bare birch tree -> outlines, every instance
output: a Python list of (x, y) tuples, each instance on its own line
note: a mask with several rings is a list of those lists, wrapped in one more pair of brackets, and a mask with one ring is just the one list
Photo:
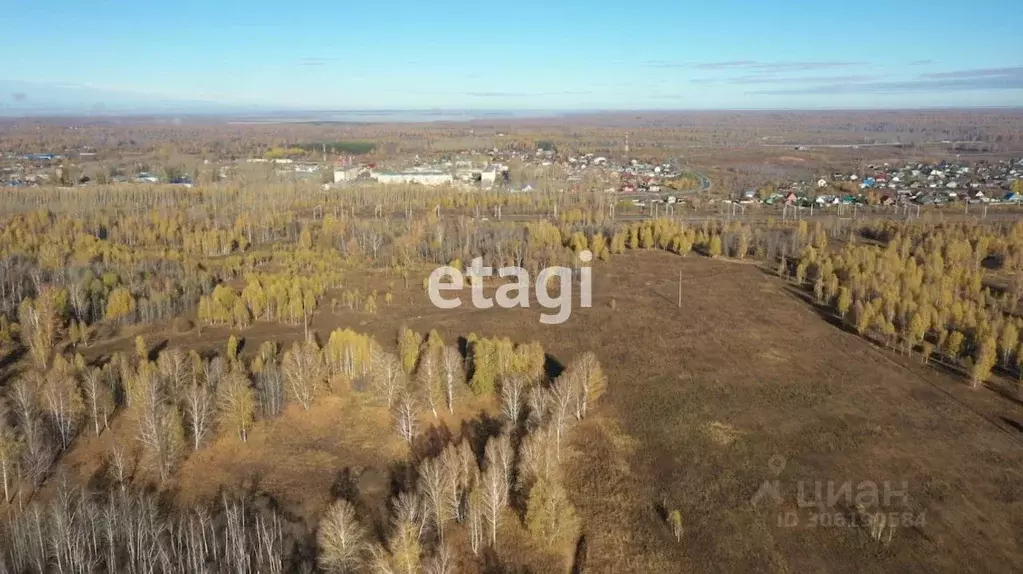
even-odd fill
[(394, 500), (394, 521), (395, 525), (403, 523), (409, 524), (415, 527), (416, 535), (417, 539), (421, 539), (426, 532), (429, 521), (429, 510), (424, 500), (417, 491), (407, 491), (399, 494)]
[(223, 360), (220, 356), (216, 356), (208, 360), (202, 361), (202, 375), (207, 385), (214, 389), (218, 386), (220, 381), (226, 372), (226, 368)]
[(452, 346), (448, 346), (443, 348), (440, 355), (440, 368), (446, 403), (449, 413), (453, 413), (454, 402), (459, 391), (464, 387), (465, 381), (465, 375), (462, 357), (456, 348)]
[(211, 432), (215, 419), (216, 412), (215, 405), (215, 386), (207, 380), (206, 375), (193, 372), (181, 394), (182, 406), (186, 424), (190, 435), (193, 450), (199, 450), (204, 440)]
[(527, 385), (528, 381), (524, 375), (517, 373), (513, 373), (506, 376), (502, 377), (500, 384), (501, 412), (513, 428), (518, 424), (527, 392)]
[(527, 402), (529, 411), (526, 423), (526, 431), (531, 432), (547, 424), (550, 419), (551, 411), (551, 393), (537, 384), (529, 388)]
[(68, 375), (55, 369), (47, 378), (42, 391), (44, 412), (52, 422), (54, 429), (59, 440), (61, 450), (67, 449), (78, 430), (84, 410), (84, 404), (75, 379)]
[(467, 520), (467, 531), (470, 547), (474, 555), (478, 555), (484, 536), (484, 507), (482, 499), (482, 493), (477, 490), (473, 490), (468, 497)]
[(379, 397), (386, 400), (387, 407), (392, 408), (396, 395), (405, 388), (405, 380), (401, 362), (397, 356), (374, 345), (371, 352), (371, 362), (372, 366), (371, 375), (372, 385)]
[(419, 428), (419, 406), (415, 396), (409, 393), (402, 393), (396, 402), (393, 415), (395, 420), (396, 428), (400, 436), (411, 445), (414, 440)]
[(280, 369), (276, 363), (270, 362), (265, 364), (261, 370), (255, 375), (257, 393), (262, 417), (266, 419), (275, 418), (283, 412), (285, 396), (284, 385), (284, 378)]
[(146, 461), (159, 473), (161, 481), (165, 481), (181, 455), (183, 440), (182, 427), (177, 409), (168, 403), (164, 390), (155, 378), (150, 377), (141, 391), (138, 402), (134, 405), (137, 439), (143, 447)]
[(93, 425), (95, 436), (99, 436), (102, 430), (107, 428), (109, 416), (113, 413), (115, 405), (113, 393), (107, 381), (107, 374), (100, 368), (90, 368), (83, 372), (81, 385), (88, 420)]
[(420, 355), (416, 373), (417, 384), (420, 392), (435, 418), (438, 417), (437, 407), (443, 407), (446, 403), (446, 396), (444, 384), (441, 374), (439, 354), (435, 350), (425, 347)]
[(480, 484), (482, 509), (490, 536), (490, 546), (496, 549), (497, 545), (497, 534), (508, 499), (508, 485), (505, 474), (499, 469), (492, 468), (484, 472)]
[(587, 414), (589, 404), (597, 400), (606, 390), (607, 380), (595, 355), (591, 352), (585, 352), (570, 365), (565, 374), (573, 388), (575, 396), (576, 419), (583, 419)]
[(175, 401), (192, 380), (192, 364), (187, 354), (179, 348), (171, 348), (161, 352), (157, 359), (157, 368), (160, 375), (163, 379), (170, 399)]
[(324, 382), (325, 372), (320, 351), (314, 339), (308, 339), (302, 343), (296, 343), (284, 356), (282, 363), (282, 368), (289, 395), (305, 409), (308, 410), (320, 392)]
[(571, 408), (575, 400), (576, 395), (569, 382), (560, 377), (551, 388), (550, 393), (551, 415), (550, 420), (555, 432), (555, 449), (557, 460), (560, 461), (562, 439), (571, 421)]
[(115, 441), (111, 446), (108, 457), (109, 464), (114, 478), (123, 493), (126, 487), (128, 464), (128, 454), (123, 446)]
[(556, 450), (554, 437), (555, 429), (550, 426), (537, 428), (534, 432), (528, 434), (523, 441), (521, 449), (520, 475), (519, 476), (520, 484), (534, 482), (538, 480), (549, 479), (557, 468)]
[(255, 411), (255, 400), (248, 377), (243, 373), (237, 370), (232, 370), (222, 381), (217, 391), (218, 399), (218, 422), (222, 430), (228, 431), (236, 434), (243, 442), (247, 441), (248, 433), (253, 423)]
[(424, 565), (424, 574), (454, 574), (456, 566), (456, 560), (453, 552), (447, 543), (442, 540), (435, 549), (434, 554), (428, 559)]
[(317, 534), (317, 544), (320, 552), (317, 559), (320, 569), (329, 572), (343, 574), (359, 571), (365, 561), (369, 542), (365, 531), (357, 520), (354, 507), (347, 500), (337, 500), (328, 510), (326, 514), (320, 522)]
[(50, 356), (53, 350), (53, 341), (57, 326), (56, 289), (52, 287), (47, 287), (41, 290), (37, 299), (24, 299), (19, 308), (19, 324), (21, 328), (21, 336), (37, 369), (45, 370)]
[(9, 503), (11, 499), (9, 489), (13, 473), (20, 455), (22, 444), (14, 429), (8, 409), (4, 402), (0, 400), (0, 479), (3, 483), (4, 501)]
[(43, 379), (36, 371), (29, 371), (14, 381), (9, 391), (9, 395), (18, 427), (21, 431), (23, 446), (21, 450), (21, 469), (33, 481), (33, 485), (38, 485), (47, 473), (56, 453), (50, 440), (50, 436), (43, 424), (37, 405), (39, 401)]
[(408, 574), (415, 574), (421, 571), (421, 555), (422, 551), (421, 538), (421, 530), (417, 525), (404, 520), (397, 520), (388, 543), (391, 550), (391, 558), (390, 563), (393, 571)]
[[(447, 509), (446, 513), (460, 523), (464, 518), (468, 494), (472, 485), (472, 476), (466, 471), (470, 469), (468, 465), (463, 465), (461, 449), (450, 443), (444, 450), (439, 458), (440, 467), (444, 475), (442, 482), (444, 486), (444, 498)], [(471, 470), (475, 471), (475, 462), (471, 466)]]
[(417, 489), (422, 493), (425, 505), (439, 538), (443, 541), (445, 524), (450, 517), (450, 507), (447, 497), (450, 490), (449, 482), (454, 481), (454, 476), (446, 471), (441, 461), (437, 459), (427, 459), (420, 465)]
[(486, 443), (485, 452), (485, 460), (488, 471), (499, 472), (504, 476), (504, 480), (510, 489), (514, 464), (514, 458), (515, 454), (508, 434), (503, 433), (497, 437), (493, 437)]

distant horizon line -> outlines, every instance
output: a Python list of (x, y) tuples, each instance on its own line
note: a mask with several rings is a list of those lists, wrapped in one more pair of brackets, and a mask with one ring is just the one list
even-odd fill
[[(505, 117), (493, 119), (542, 119), (549, 116), (607, 115), (629, 113), (701, 113), (724, 112), (766, 112), (785, 113), (808, 112), (904, 112), (927, 111), (1023, 111), (1023, 105), (971, 105), (955, 106), (856, 107), (850, 106), (828, 107), (752, 107), (694, 108), (620, 108), (608, 107), (586, 108), (483, 108), (465, 107), (385, 108), (275, 108), (267, 106), (240, 106), (236, 109), (204, 110), (144, 110), (96, 112), (92, 111), (16, 110), (24, 113), (7, 113), (15, 110), (0, 108), (0, 117), (4, 120), (38, 120), (80, 118), (86, 119), (149, 118), (180, 118), (184, 117), (203, 118), (272, 119), (274, 115), (286, 116), (289, 121), (305, 121), (309, 122), (330, 121), (344, 124), (344, 120), (332, 120), (328, 118), (303, 118), (295, 116), (322, 114), (362, 114), (366, 115), (413, 114), (427, 115), (486, 114)], [(466, 118), (465, 121), (488, 118)]]

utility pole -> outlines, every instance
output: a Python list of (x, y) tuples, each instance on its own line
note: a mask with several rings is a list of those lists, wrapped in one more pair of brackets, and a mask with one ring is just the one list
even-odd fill
[(682, 272), (680, 269), (679, 273), (678, 294), (678, 302), (677, 304), (679, 308), (681, 308), (682, 296)]

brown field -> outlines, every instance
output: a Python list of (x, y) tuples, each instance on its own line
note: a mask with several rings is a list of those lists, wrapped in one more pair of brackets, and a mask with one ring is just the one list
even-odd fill
[[(593, 308), (575, 310), (567, 323), (551, 327), (538, 323), (539, 308), (441, 311), (431, 307), (418, 279), (395, 285), (395, 302), (375, 315), (319, 310), (311, 325), (322, 339), (335, 327), (351, 326), (389, 344), (402, 323), (422, 333), (435, 328), (449, 343), (468, 333), (540, 341), (551, 358), (564, 364), (583, 351), (594, 350), (609, 376), (609, 388), (595, 415), (576, 428), (568, 461), (569, 490), (583, 521), (583, 538), (576, 553), (576, 568), (589, 572), (765, 571), (1020, 571), (1023, 567), (1023, 404), (1001, 391), (1013, 385), (1002, 380), (974, 392), (958, 377), (876, 346), (827, 322), (784, 281), (753, 265), (651, 252), (633, 252), (595, 268)], [(390, 427), (384, 408), (355, 408), (358, 397), (326, 398), (307, 412), (292, 404), (279, 420), (257, 424), (246, 446), (224, 437), (185, 461), (172, 492), (180, 504), (215, 498), (220, 488), (261, 491), (293, 518), (311, 526), (339, 488), (356, 487), (363, 505), (381, 510), (407, 451)], [(913, 515), (912, 523), (895, 529), (889, 545), (876, 544), (863, 526), (810, 525), (810, 521), (852, 520), (845, 499), (815, 508), (799, 508), (799, 482), (809, 494), (820, 481), (825, 504), (828, 481), (858, 490), (876, 482), (883, 509)], [(89, 360), (128, 348), (138, 331), (151, 343), (222, 349), (228, 329), (176, 334), (149, 327), (90, 345)], [(99, 439), (84, 439), (61, 464), (85, 479), (97, 470), (114, 429)], [(253, 353), (262, 340), (275, 339), (284, 347), (302, 337), (302, 328), (260, 324), (239, 334), (246, 339), (244, 352)], [(433, 422), (436, 432), (471, 433), (457, 418), (484, 420), (488, 404), (465, 403), (454, 418)], [(680, 509), (686, 532), (678, 544), (660, 517), (665, 508)], [(782, 501), (777, 507), (769, 496), (754, 507), (750, 499), (767, 480), (778, 480)], [(884, 482), (909, 496), (884, 505)], [(778, 525), (785, 512), (796, 512), (798, 526)], [(783, 470), (768, 464), (773, 454), (785, 457)], [(681, 308), (676, 304), (679, 271), (683, 275)], [(519, 541), (510, 539), (502, 551), (514, 552)], [(366, 281), (384, 284), (388, 278), (369, 276)]]

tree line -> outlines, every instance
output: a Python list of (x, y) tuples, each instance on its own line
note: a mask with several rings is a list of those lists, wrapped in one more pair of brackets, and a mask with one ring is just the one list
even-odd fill
[[(1007, 227), (960, 223), (924, 224), (873, 222), (862, 229), (863, 241), (846, 243), (840, 251), (808, 246), (792, 262), (780, 264), (778, 271), (812, 290), (816, 303), (829, 308), (859, 334), (905, 352), (919, 351), (925, 361), (937, 357), (952, 366), (964, 370), (975, 388), (985, 381), (997, 365), (1023, 376), (1023, 350), (1019, 335), (1023, 322), (1015, 313), (1023, 288), (1023, 275), (1019, 274), (1023, 241), (1023, 224), (1017, 223)], [(1010, 278), (1001, 284), (993, 283), (986, 274), (987, 267), (1000, 268)]]

